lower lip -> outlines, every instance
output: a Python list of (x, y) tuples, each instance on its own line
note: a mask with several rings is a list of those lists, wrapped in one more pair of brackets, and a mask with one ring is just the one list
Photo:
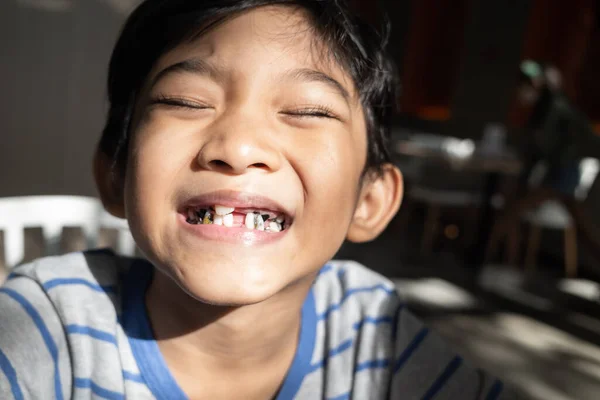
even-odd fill
[(201, 239), (220, 242), (250, 246), (268, 244), (278, 241), (287, 233), (287, 229), (280, 232), (268, 232), (256, 230), (251, 230), (244, 227), (228, 227), (212, 224), (191, 224), (187, 223), (185, 215), (178, 214), (178, 222), (183, 225), (184, 229)]

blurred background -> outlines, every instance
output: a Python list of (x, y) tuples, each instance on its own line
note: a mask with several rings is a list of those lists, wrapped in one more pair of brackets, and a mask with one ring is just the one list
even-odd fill
[[(394, 160), (405, 176), (405, 200), (400, 212), (382, 236), (371, 244), (345, 244), (336, 257), (355, 259), (393, 279), (412, 308), (467, 357), (519, 388), (531, 399), (596, 399), (600, 397), (600, 185), (596, 182), (600, 161), (600, 2), (593, 0), (387, 0), (383, 1), (353, 0), (363, 16), (374, 19), (386, 8), (393, 26), (389, 47), (396, 61), (402, 88), (390, 144)], [(99, 206), (91, 174), (91, 158), (105, 119), (106, 107), (105, 83), (109, 56), (123, 21), (139, 0), (1, 0), (0, 5), (0, 89), (0, 183), (0, 263), (5, 271), (16, 263), (46, 254), (79, 249), (89, 245), (110, 245), (125, 253), (135, 252), (125, 224), (106, 215)]]

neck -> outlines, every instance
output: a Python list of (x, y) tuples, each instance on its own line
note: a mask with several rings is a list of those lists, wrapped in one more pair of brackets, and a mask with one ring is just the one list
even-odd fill
[(261, 303), (237, 307), (217, 306), (203, 303), (191, 297), (166, 275), (157, 272), (146, 295), (149, 317), (157, 341), (166, 359), (176, 360), (182, 370), (192, 371), (201, 364), (204, 369), (209, 367), (214, 371), (251, 371), (258, 366), (262, 368), (270, 364), (281, 364), (282, 359), (292, 359), (298, 340), (301, 318), (302, 305), (312, 283), (312, 278), (299, 282)]

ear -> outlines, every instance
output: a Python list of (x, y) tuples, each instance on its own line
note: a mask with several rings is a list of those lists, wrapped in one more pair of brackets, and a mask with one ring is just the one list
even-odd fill
[(375, 239), (385, 228), (398, 211), (403, 195), (403, 181), (401, 173), (397, 167), (391, 164), (386, 164), (383, 168), (383, 172), (379, 175), (366, 176), (363, 185), (355, 212), (347, 236), (348, 240), (354, 242), (365, 242)]
[(94, 158), (93, 167), (94, 177), (99, 194), (104, 207), (109, 213), (118, 218), (125, 218), (125, 210), (123, 198), (123, 179), (113, 172), (113, 160), (97, 147)]

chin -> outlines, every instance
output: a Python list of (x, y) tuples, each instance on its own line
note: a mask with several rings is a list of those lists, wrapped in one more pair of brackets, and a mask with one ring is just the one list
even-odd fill
[(267, 300), (285, 288), (289, 283), (284, 277), (274, 273), (268, 273), (273, 270), (265, 263), (256, 264), (244, 262), (242, 268), (239, 263), (223, 262), (219, 263), (207, 262), (200, 265), (195, 265), (172, 269), (168, 274), (183, 291), (193, 298), (206, 304), (221, 306), (239, 306), (255, 304)]

